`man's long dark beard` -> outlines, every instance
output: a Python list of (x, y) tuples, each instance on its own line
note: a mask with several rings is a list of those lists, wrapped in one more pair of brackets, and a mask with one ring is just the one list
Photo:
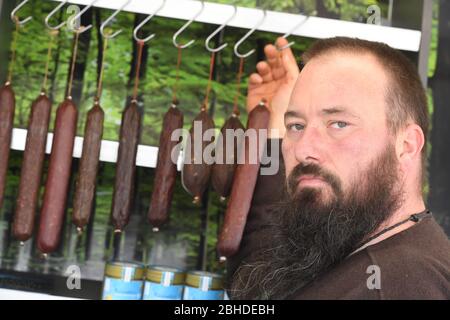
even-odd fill
[[(374, 161), (358, 178), (344, 194), (339, 179), (314, 164), (304, 166), (300, 163), (289, 176), (286, 189), (286, 198), (282, 202), (276, 215), (280, 219), (274, 223), (272, 235), (268, 234), (267, 247), (256, 254), (258, 258), (241, 265), (232, 278), (230, 294), (233, 299), (288, 299), (316, 278), (342, 260), (359, 247), (362, 241), (375, 232), (402, 204), (402, 189), (398, 182), (397, 163), (393, 146), (389, 145), (383, 154)], [(331, 187), (334, 196), (325, 201), (321, 200), (321, 189), (313, 188), (304, 188), (297, 191), (298, 179), (302, 174), (312, 174), (322, 177)]]

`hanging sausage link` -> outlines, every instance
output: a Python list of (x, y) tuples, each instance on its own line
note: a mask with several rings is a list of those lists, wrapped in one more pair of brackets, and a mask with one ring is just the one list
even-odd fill
[(120, 132), (118, 157), (116, 167), (116, 173), (113, 197), (112, 210), (112, 221), (116, 232), (122, 232), (125, 227), (128, 223), (131, 211), (134, 189), (136, 157), (140, 131), (141, 116), (137, 105), (137, 101), (132, 101), (125, 109), (122, 116), (122, 120)]
[(10, 151), (10, 146), (11, 142), (13, 125), (14, 121), (15, 105), (15, 94), (10, 84), (6, 83), (0, 90), (0, 209), (2, 206), (6, 185), (6, 181)]
[[(216, 144), (215, 155), (216, 160), (212, 170), (211, 180), (213, 188), (219, 195), (221, 200), (224, 201), (229, 196), (237, 164), (237, 160), (241, 149), (243, 136), (245, 128), (239, 118), (239, 110), (238, 105), (239, 101), (241, 80), (243, 72), (244, 58), (241, 58), (237, 77), (236, 92), (234, 100), (233, 112), (231, 116), (224, 124), (222, 128)], [(229, 136), (230, 132), (234, 135)], [(232, 141), (228, 140), (232, 137)]]
[(73, 153), (73, 149), (77, 126), (78, 113), (77, 108), (72, 99), (71, 94), (75, 64), (77, 56), (79, 35), (85, 30), (83, 27), (75, 31), (71, 68), (66, 99), (58, 108), (56, 114), (52, 146), (43, 202), (41, 212), (37, 244), (39, 250), (45, 255), (56, 250), (60, 242), (61, 232), (64, 221), (67, 197), (69, 187), (72, 165)]
[(259, 131), (268, 128), (270, 112), (263, 102), (258, 105), (249, 114), (247, 130), (255, 130), (257, 139), (256, 143), (257, 151), (256, 163), (252, 163), (248, 160), (255, 158), (250, 154), (250, 150), (255, 149), (250, 147), (250, 140), (246, 138), (244, 144), (244, 150), (243, 155), (245, 160), (242, 164), (238, 164), (233, 182), (231, 193), (225, 215), (224, 224), (219, 238), (218, 249), (222, 261), (236, 253), (239, 248), (250, 207), (259, 172), (260, 164), (260, 158), (264, 149), (263, 142), (259, 140), (260, 136)]
[(160, 137), (157, 163), (154, 181), (154, 187), (148, 214), (148, 218), (155, 231), (168, 220), (177, 174), (177, 165), (172, 160), (178, 157), (179, 151), (176, 149), (179, 141), (172, 141), (171, 136), (174, 131), (183, 127), (183, 113), (173, 104), (166, 113), (163, 120), (162, 131)]
[(56, 35), (59, 35), (57, 30), (49, 32), (50, 37), (43, 84), (41, 92), (37, 99), (32, 103), (28, 126), (26, 144), (24, 153), (17, 199), (13, 225), (13, 236), (22, 243), (28, 240), (32, 235), (37, 207), (43, 167), (45, 156), (45, 151), (52, 104), (46, 94), (47, 90), (47, 82), (53, 42)]
[(83, 149), (76, 186), (74, 198), (73, 213), (72, 220), (76, 227), (80, 234), (84, 227), (88, 224), (91, 214), (95, 195), (95, 191), (99, 161), (104, 119), (104, 112), (97, 100), (94, 105), (89, 111), (87, 117), (83, 145)]
[[(216, 128), (214, 122), (205, 109), (202, 109), (201, 111), (193, 121), (192, 126), (189, 132), (190, 140), (187, 145), (187, 150), (185, 150), (185, 161), (182, 172), (182, 182), (184, 187), (194, 198), (194, 203), (200, 203), (202, 197), (208, 186), (212, 169), (212, 164), (208, 164), (203, 157), (205, 150), (211, 142), (203, 139), (206, 131)], [(201, 126), (201, 132), (194, 132), (195, 129), (199, 129)], [(200, 141), (195, 139), (200, 137)]]
[(27, 241), (32, 235), (37, 207), (39, 191), (40, 186), (45, 155), (46, 142), (52, 104), (48, 97), (43, 94), (35, 100), (32, 105), (23, 160), (20, 180), (13, 225), (13, 234), (16, 239), (22, 242)]
[[(205, 150), (211, 142), (204, 139), (206, 132), (215, 128), (214, 122), (207, 111), (209, 100), (209, 95), (211, 90), (212, 80), (215, 62), (216, 52), (212, 52), (210, 62), (210, 67), (208, 83), (207, 85), (205, 99), (199, 114), (194, 119), (189, 133), (189, 137), (186, 145), (185, 156), (182, 172), (182, 182), (183, 186), (194, 198), (193, 202), (197, 204), (200, 203), (202, 197), (208, 186), (212, 169), (212, 163), (208, 163), (204, 157)], [(201, 129), (200, 133), (197, 129)]]
[(160, 135), (157, 164), (155, 172), (154, 187), (151, 198), (148, 214), (148, 219), (153, 227), (153, 231), (159, 231), (159, 229), (169, 218), (169, 214), (175, 186), (177, 174), (177, 165), (173, 160), (178, 158), (180, 150), (178, 148), (179, 141), (174, 141), (171, 139), (174, 132), (183, 127), (183, 114), (178, 107), (177, 90), (182, 53), (183, 46), (177, 44), (178, 54), (176, 70), (176, 80), (173, 89), (172, 105), (166, 113), (163, 119), (162, 130)]
[(112, 221), (116, 233), (121, 233), (128, 223), (131, 211), (134, 189), (136, 158), (140, 132), (141, 120), (141, 115), (138, 106), (137, 98), (139, 81), (139, 76), (143, 53), (144, 41), (137, 41), (138, 47), (138, 53), (135, 82), (134, 87), (133, 97), (132, 101), (128, 104), (123, 113), (120, 131), (118, 157), (116, 167), (116, 173), (113, 197), (112, 210)]
[[(12, 87), (12, 79), (16, 56), (17, 41), (20, 25), (31, 19), (27, 18), (22, 23), (17, 16), (12, 15), (12, 18), (15, 24), (16, 28), (13, 34), (13, 39), (11, 53), (11, 60), (8, 73), (7, 82), (0, 89), (0, 210), (2, 207), (4, 195), (6, 187), (6, 183), (12, 133), (14, 123), (15, 103), (15, 93)], [(22, 5), (21, 3), (13, 12), (19, 9)]]
[[(216, 144), (215, 155), (216, 162), (213, 166), (211, 178), (212, 188), (220, 195), (222, 202), (229, 196), (237, 164), (238, 155), (241, 149), (242, 137), (244, 133), (245, 129), (243, 125), (237, 116), (233, 114), (225, 123), (222, 128)], [(232, 141), (229, 140), (231, 137)], [(231, 133), (234, 135), (229, 135)]]
[[(105, 113), (100, 104), (102, 89), (105, 60), (106, 53), (108, 46), (108, 40), (112, 37), (109, 33), (105, 34), (103, 32), (104, 25), (112, 18), (109, 18), (100, 29), (104, 39), (104, 43), (100, 68), (100, 73), (98, 81), (97, 94), (94, 102), (94, 106), (88, 112), (85, 128), (82, 155), (80, 161), (80, 166), (75, 189), (73, 213), (72, 220), (77, 229), (79, 235), (89, 222), (92, 211), (95, 195), (97, 177), (102, 137), (103, 135)], [(119, 10), (112, 17), (118, 14)]]

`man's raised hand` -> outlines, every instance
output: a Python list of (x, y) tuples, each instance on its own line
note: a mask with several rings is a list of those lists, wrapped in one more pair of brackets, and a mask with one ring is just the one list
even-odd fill
[[(259, 62), (256, 67), (257, 71), (250, 75), (247, 98), (247, 111), (249, 112), (263, 99), (267, 100), (267, 105), (271, 113), (269, 129), (278, 129), (278, 134), (269, 136), (272, 138), (282, 138), (285, 132), (284, 121), (284, 114), (287, 109), (289, 103), (290, 97), (299, 73), (299, 69), (291, 48), (284, 49), (280, 53), (274, 45), (270, 44), (265, 46), (264, 50), (266, 57), (266, 61)], [(286, 39), (279, 37), (276, 43), (278, 47), (282, 47), (288, 43)]]

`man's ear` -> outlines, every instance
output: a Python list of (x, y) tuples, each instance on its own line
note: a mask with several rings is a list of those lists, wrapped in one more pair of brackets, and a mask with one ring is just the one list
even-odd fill
[(417, 159), (421, 160), (421, 153), (424, 146), (425, 140), (423, 131), (419, 125), (415, 124), (408, 124), (402, 131), (401, 129), (397, 137), (397, 144), (396, 142), (397, 156), (399, 161), (402, 166), (409, 166), (413, 161)]

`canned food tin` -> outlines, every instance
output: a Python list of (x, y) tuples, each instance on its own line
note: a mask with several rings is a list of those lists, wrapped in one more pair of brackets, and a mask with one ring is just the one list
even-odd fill
[(185, 279), (185, 273), (179, 269), (162, 266), (149, 266), (147, 270), (143, 299), (146, 300), (181, 300), (183, 292)]
[(144, 280), (145, 267), (141, 264), (129, 262), (111, 262), (106, 264), (102, 298), (104, 300), (142, 300), (143, 278)]
[(183, 300), (224, 300), (223, 279), (222, 275), (207, 272), (199, 271), (194, 271), (188, 273), (186, 277), (186, 283), (183, 296)]

